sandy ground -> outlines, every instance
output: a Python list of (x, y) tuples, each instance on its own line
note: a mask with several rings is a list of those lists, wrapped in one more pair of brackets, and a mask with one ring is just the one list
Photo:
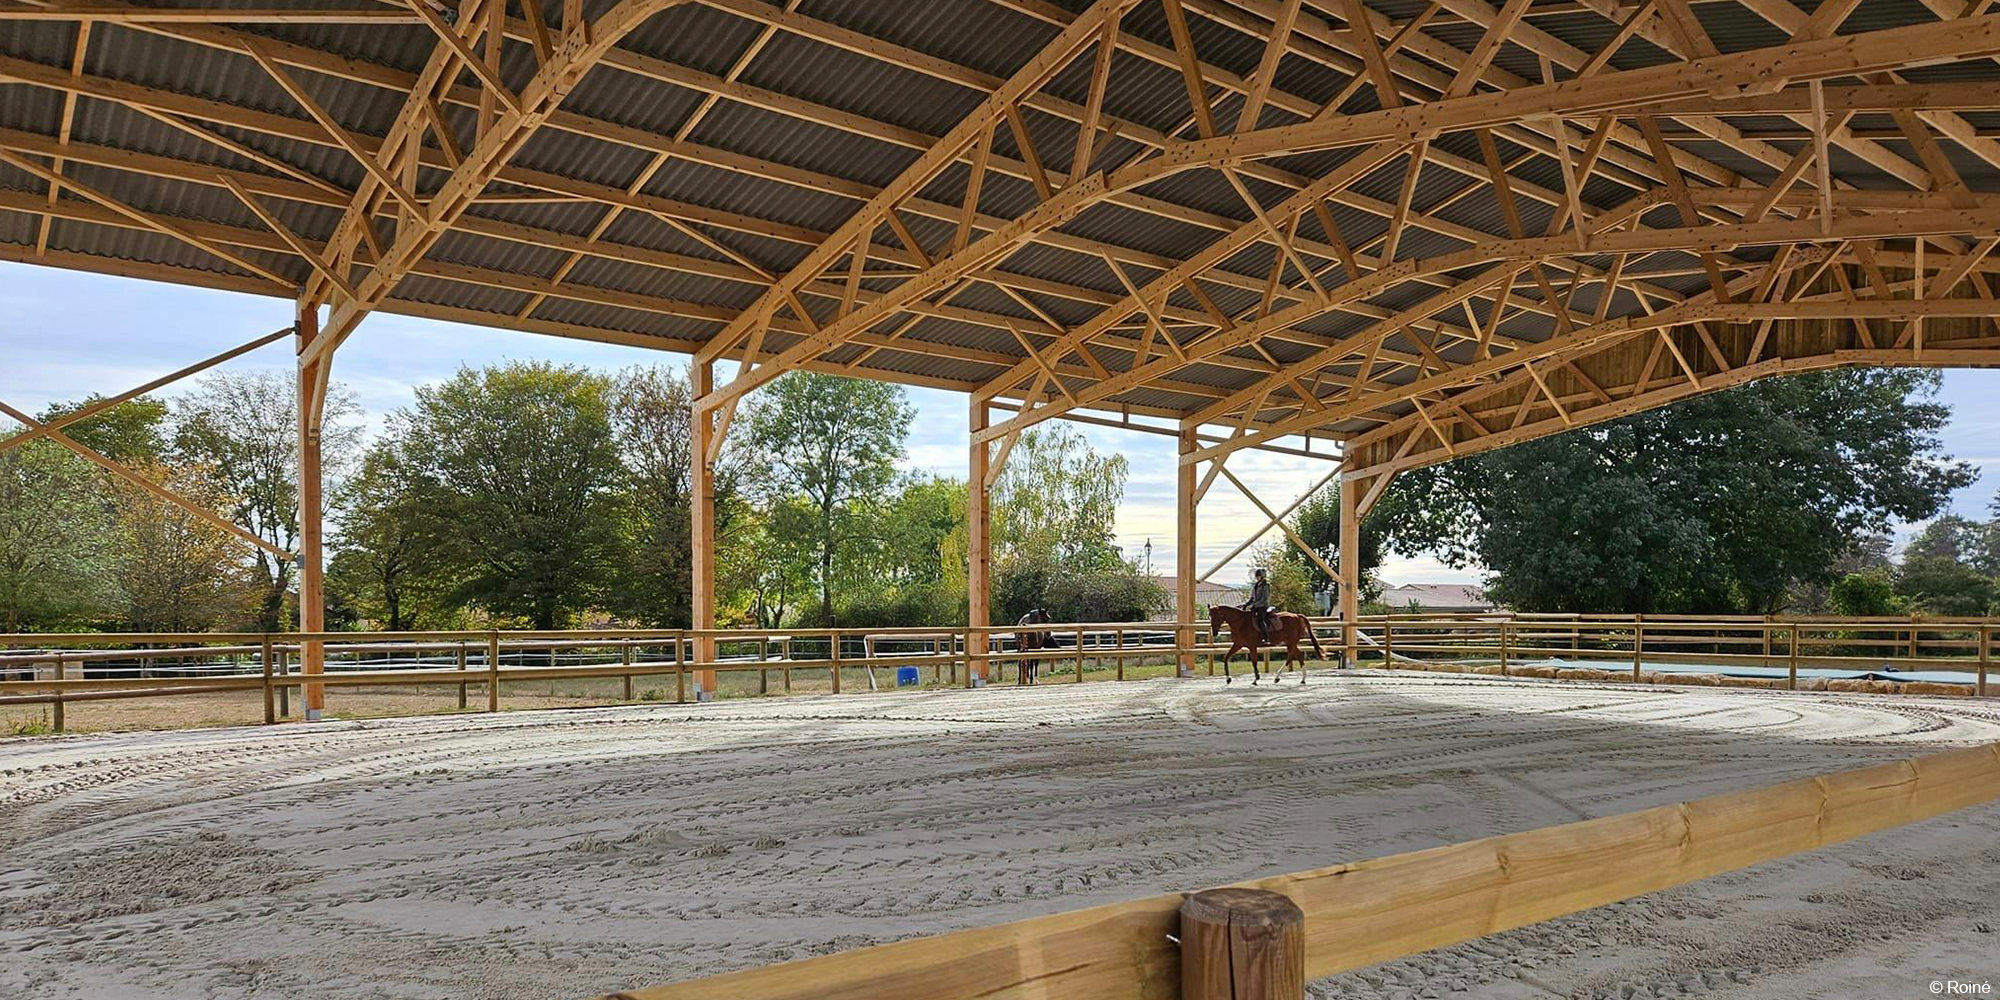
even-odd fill
[[(1466, 840), (2000, 738), (2000, 705), (1964, 700), (1546, 683), (1365, 672), (1272, 689), (1203, 679), (822, 697), (22, 740), (0, 742), (0, 997), (575, 998), (916, 935)], [(1922, 997), (1934, 979), (2000, 980), (2000, 807), (1985, 807), (1692, 886), (1313, 984), (1314, 997)]]

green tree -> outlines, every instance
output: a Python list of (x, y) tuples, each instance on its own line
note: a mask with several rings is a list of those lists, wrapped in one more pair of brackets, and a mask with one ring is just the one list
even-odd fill
[[(692, 397), (688, 381), (677, 370), (655, 367), (625, 369), (613, 382), (609, 398), (612, 425), (623, 471), (620, 531), (613, 585), (607, 597), (607, 609), (619, 617), (654, 627), (677, 628), (692, 624), (691, 482)], [(727, 477), (717, 492), (726, 498), (730, 492)], [(727, 498), (718, 505), (724, 510), (734, 508)], [(727, 534), (727, 524), (718, 524), (718, 535)]]
[[(233, 503), (221, 512), (279, 549), (296, 552), (299, 541), (298, 387), (292, 372), (217, 372), (206, 377), (173, 404), (172, 461), (178, 465), (203, 467)], [(352, 457), (360, 453), (363, 433), (351, 393), (336, 385), (327, 392), (321, 431), (323, 495), (328, 510), (341, 495)], [(255, 629), (280, 631), (292, 620), (286, 601), (293, 582), (294, 564), (257, 549), (251, 567), (262, 593), (255, 612)]]
[[(853, 555), (851, 547), (873, 539), (868, 520), (878, 511), (893, 484), (913, 414), (900, 387), (888, 383), (847, 378), (811, 372), (794, 372), (772, 382), (744, 420), (744, 447), (757, 456), (760, 492), (767, 503), (794, 496), (804, 498), (813, 515), (809, 523), (795, 526), (807, 532), (816, 557), (815, 580), (820, 596), (819, 619), (828, 624), (835, 624), (836, 563)], [(795, 527), (781, 520), (774, 528)]]
[(1914, 536), (1905, 551), (1904, 558), (1933, 558), (1956, 562), (1969, 562), (1983, 557), (1985, 525), (1954, 514), (1945, 514), (1931, 521)]
[[(80, 623), (104, 611), (110, 594), (107, 538), (111, 529), (110, 513), (101, 494), (102, 480), (97, 469), (58, 445), (38, 439), (0, 453), (0, 632), (18, 632), (63, 623)], [(0, 436), (19, 429), (0, 427)]]
[(1022, 434), (992, 495), (994, 554), (991, 601), (995, 621), (1013, 621), (1033, 608), (1044, 608), (1058, 621), (1138, 620), (1148, 617), (1165, 599), (1162, 589), (1122, 555), (1115, 543), (1115, 519), (1130, 467), (1122, 455), (1098, 453), (1076, 429), (1063, 425), (1045, 425)]
[(1933, 615), (1950, 616), (1984, 616), (1993, 608), (1996, 581), (1965, 562), (1936, 555), (1907, 556), (1894, 577), (1897, 595), (1912, 609)]
[(996, 557), (1050, 557), (1062, 562), (1098, 565), (1120, 558), (1113, 541), (1115, 517), (1130, 470), (1125, 456), (1096, 452), (1080, 432), (1070, 426), (1045, 424), (1022, 433), (992, 494), (993, 541)]
[(1890, 523), (1935, 517), (1953, 492), (1973, 479), (1972, 469), (1943, 455), (1938, 436), (1950, 412), (1935, 401), (1937, 374), (1904, 370), (1841, 370), (1767, 380), (1600, 425), (1405, 474), (1389, 492), (1403, 497), (1386, 532), (1397, 551), (1433, 551), (1451, 565), (1482, 564), (1492, 573), (1487, 591), (1497, 600), (1525, 611), (1773, 611), (1799, 581), (1827, 580), (1836, 561)]
[[(252, 600), (253, 584), (243, 562), (244, 543), (209, 522), (122, 479), (112, 482), (112, 571), (123, 628), (143, 632), (202, 632), (243, 614)], [(204, 469), (154, 465), (135, 470), (192, 502), (216, 510), (228, 510), (232, 499)]]
[(538, 629), (554, 629), (600, 598), (617, 542), (621, 466), (611, 428), (608, 380), (573, 367), (514, 363), (480, 370), (463, 369), (439, 385), (418, 388), (413, 407), (392, 417), (391, 432), (406, 469), (411, 497), (424, 513), (422, 553), (450, 582), (449, 600), (477, 604), (499, 617), (523, 620)]
[[(1339, 567), (1340, 479), (1335, 477), (1302, 502), (1292, 516), (1291, 525), (1295, 533), (1331, 566)], [(1409, 503), (1406, 496), (1386, 494), (1363, 520), (1359, 528), (1361, 601), (1373, 600), (1381, 588), (1376, 572), (1383, 558), (1385, 526), (1392, 522), (1397, 505)], [(1286, 545), (1281, 550), (1282, 559), (1298, 568), (1311, 592), (1333, 590), (1336, 584), (1317, 563), (1294, 546)]]
[(408, 473), (393, 438), (376, 442), (364, 456), (347, 492), (338, 545), (327, 571), (327, 588), (355, 618), (370, 618), (389, 631), (413, 630), (423, 621), (418, 596), (429, 573), (422, 552), (422, 535), (430, 520), (412, 490)]
[(1316, 614), (1317, 610), (1306, 562), (1296, 557), (1296, 549), (1273, 542), (1258, 553), (1256, 565), (1266, 569), (1272, 606), (1281, 611), (1303, 614)]
[(718, 528), (717, 584), (719, 592), (731, 596), (730, 609), (718, 608), (719, 620), (745, 622), (760, 628), (773, 629), (783, 627), (788, 615), (796, 612), (798, 604), (814, 593), (817, 556), (810, 528), (815, 513), (801, 497), (782, 497), (763, 509), (745, 504), (726, 532)]
[[(159, 462), (166, 456), (169, 408), (167, 404), (152, 397), (142, 396), (119, 404), (60, 430), (62, 434), (112, 459), (129, 464), (140, 465)], [(46, 423), (96, 404), (105, 398), (97, 393), (74, 403), (59, 403), (45, 409), (38, 419)]]
[(1898, 614), (1903, 611), (1903, 604), (1896, 594), (1894, 581), (1885, 569), (1848, 573), (1832, 585), (1830, 595), (1832, 610), (1839, 615), (1853, 617), (1874, 617)]

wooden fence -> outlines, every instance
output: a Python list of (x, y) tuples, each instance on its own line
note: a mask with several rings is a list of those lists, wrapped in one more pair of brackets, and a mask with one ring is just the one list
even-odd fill
[[(1129, 664), (1203, 658), (1211, 675), (1225, 646), (1209, 643), (1205, 622), (1056, 623), (1034, 626), (1056, 640), (1051, 648), (1020, 652), (1013, 626), (941, 629), (935, 627), (761, 630), (576, 630), (549, 632), (33, 634), (0, 636), (0, 704), (49, 704), (54, 728), (65, 728), (65, 705), (114, 699), (167, 698), (247, 691), (262, 692), (265, 723), (278, 722), (292, 691), (311, 683), (333, 688), (438, 685), (456, 688), (459, 708), (470, 708), (473, 689), (483, 693), (486, 710), (498, 711), (503, 684), (607, 677), (621, 681), (623, 700), (633, 700), (635, 678), (672, 676), (675, 702), (689, 701), (689, 673), (758, 671), (758, 693), (769, 693), (774, 673), (788, 692), (797, 672), (826, 672), (834, 693), (842, 693), (842, 675), (862, 670), (872, 690), (876, 668), (928, 667), (936, 684), (971, 684), (972, 663), (988, 667), (996, 680), (1025, 663), (1041, 664), (1044, 682), (1083, 682), (1092, 666), (1107, 680), (1126, 680)], [(1501, 615), (1365, 615), (1349, 626), (1328, 617), (1313, 620), (1330, 657), (1351, 637), (1359, 649), (1358, 665), (1713, 684), (1712, 674), (1661, 673), (1666, 664), (1699, 664), (1775, 671), (1771, 676), (1730, 681), (1769, 687), (1825, 686), (1800, 671), (1886, 668), (1950, 673), (1967, 684), (1858, 682), (1851, 689), (1988, 695), (1996, 623), (1991, 620), (1726, 617)], [(301, 643), (324, 643), (329, 672), (310, 676), (289, 672)], [(699, 639), (715, 643), (715, 659), (695, 659)]]
[[(2000, 743), (1618, 815), (1243, 883), (1289, 897), (1304, 913), (1305, 976), (1323, 977), (1535, 923), (2000, 799)], [(1177, 935), (1183, 896), (1171, 894), (961, 931), (671, 985), (631, 990), (603, 1000), (945, 1000), (1166, 1000), (1182, 996)]]
[(1735, 677), (1730, 683), (1792, 689), (1827, 686), (1810, 672), (1890, 670), (1948, 674), (1951, 680), (1906, 682), (1856, 680), (1847, 690), (1887, 692), (1914, 688), (1912, 693), (1988, 695), (1995, 635), (2000, 623), (1978, 618), (1781, 618), (1764, 616), (1453, 615), (1410, 615), (1361, 618), (1362, 662), (1421, 667), (1435, 664), (1466, 667), (1485, 673), (1536, 676), (1593, 679), (1701, 683), (1713, 674), (1672, 672), (1674, 664), (1768, 671), (1761, 685), (1755, 677)]

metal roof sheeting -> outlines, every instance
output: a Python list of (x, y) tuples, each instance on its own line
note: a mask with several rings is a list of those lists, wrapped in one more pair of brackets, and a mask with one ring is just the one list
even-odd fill
[[(520, 326), (536, 320), (623, 341), (652, 336), (679, 350), (705, 340), (760, 297), (763, 273), (785, 273), (982, 102), (984, 88), (1031, 60), (1088, 1), (866, 0), (693, 0), (658, 13), (624, 39), (613, 61), (583, 76), (556, 117), (516, 151), (510, 171), (394, 292), (394, 300)], [(279, 50), (341, 57), (318, 72), (291, 66), (286, 72), (365, 144), (387, 133), (437, 41), (423, 25), (297, 24), (243, 26), (98, 24), (82, 68), (87, 75), (261, 113), (279, 134), (201, 121), (190, 126), (256, 151), (249, 157), (110, 101), (82, 97), (71, 120), (68, 175), (136, 208), (272, 247), (272, 233), (211, 175), (220, 168), (274, 185), (259, 202), (310, 241), (328, 238), (343, 201), (259, 162), (263, 156), (346, 191), (367, 175), (255, 61), (217, 41), (244, 32)], [(879, 373), (961, 385), (990, 379), (1022, 350), (1005, 323), (1081, 325), (1125, 292), (1092, 243), (1113, 249), (1139, 284), (1194, 255), (1253, 215), (1218, 171), (1171, 174), (1136, 191), (1151, 207), (1102, 202), (985, 265), (1039, 287), (1010, 294), (983, 283), (942, 296), (950, 316), (883, 317), (874, 332), (901, 331), (894, 346), (834, 351)], [(1093, 168), (1107, 169), (1150, 153), (1134, 132), (1192, 136), (1186, 93), (1160, 5), (1141, 2), (1119, 27), (1152, 49), (1116, 53)], [(1399, 238), (1398, 259), (1455, 253), (1478, 233), (1506, 233), (1473, 134), (1439, 135), (1415, 186), (1413, 207), (1438, 223), (1412, 222)], [(127, 225), (57, 219), (48, 226), (51, 251), (180, 270), (193, 282), (243, 287), (268, 282), (175, 238)], [(1310, 4), (1275, 77), (1283, 98), (1266, 107), (1265, 126), (1301, 120), (1293, 108), (1338, 94), (1358, 60), (1323, 43), (1332, 13)], [(1201, 61), (1247, 78), (1265, 55), (1265, 5), (1189, 0), (1190, 30)], [(1093, 54), (1084, 48), (1021, 113), (1036, 152), (1053, 172), (1070, 171), (1078, 107), (1088, 100)], [(1436, 294), (1436, 281), (1388, 284), (1350, 309), (1318, 316), (1262, 346), (1283, 362), (1380, 323), (1369, 311), (1407, 309)], [(1349, 245), (1368, 245), (1389, 229), (1382, 215), (1340, 203), (1342, 196), (1394, 207), (1405, 184), (1409, 158), (1398, 154), (1325, 205)], [(53, 143), (63, 128), (65, 99), (49, 87), (0, 82), (0, 141)], [(1227, 257), (1228, 284), (1203, 277), (1197, 287), (1231, 317), (1255, 316), (1277, 250), (1260, 240)], [(0, 55), (67, 73), (77, 31), (71, 23), (0, 21)], [(1788, 32), (1734, 4), (1703, 4), (1697, 14), (1724, 52), (1777, 44)], [(1512, 169), (1523, 227), (1541, 234), (1558, 210), (1528, 189), (1564, 190), (1556, 159), (1536, 153)], [(1597, 208), (1630, 198), (1651, 154), (1623, 140), (1581, 192)], [(1724, 171), (1765, 180), (1781, 166), (1665, 122), (1673, 146)], [(1533, 27), (1590, 54), (1618, 30), (1615, 20), (1586, 12), (1529, 13)], [(983, 179), (979, 211), (1004, 220), (1031, 210), (1039, 195), (1028, 180), (995, 172)], [(1935, 19), (1917, 0), (1865, 0), (1841, 29), (1848, 33)], [(1447, 16), (1400, 56), (1431, 69), (1440, 44), (1472, 48), (1484, 28)], [(905, 207), (900, 217), (934, 259), (956, 233), (956, 211)], [(1647, 254), (1643, 270), (1689, 270), (1650, 279), (1654, 287), (1693, 293), (1707, 288), (1696, 257)], [(1235, 364), (1204, 363), (1172, 375), (1183, 387), (1239, 388), (1260, 376)], [(1863, 188), (1910, 190), (1907, 184), (1844, 149), (1832, 158), (1841, 179)], [(1317, 178), (1360, 151), (1340, 148), (1274, 158), (1264, 166)], [(477, 87), (467, 73), (441, 111), (466, 145), (475, 127)], [(1179, 411), (1206, 406), (1212, 397), (1148, 386), (1112, 400)], [(1991, 61), (1908, 69), (1911, 81), (2000, 80)], [(1977, 190), (2000, 183), (2000, 169), (1948, 140), (1945, 154)], [(32, 215), (0, 210), (0, 243), (30, 248), (44, 227)], [(300, 258), (232, 245), (231, 252), (297, 282), (310, 273)], [(1516, 38), (1497, 52), (1495, 70), (1536, 81), (1540, 61)], [(956, 206), (970, 170), (961, 162), (929, 181), (921, 197)], [(683, 129), (688, 140), (737, 159), (725, 167), (675, 155), (646, 172)], [(531, 47), (514, 38), (504, 48), (501, 74), (517, 87), (536, 72)], [(1267, 210), (1292, 194), (1263, 170), (1243, 170), (1243, 183)], [(1611, 60), (1611, 71), (1667, 61), (1658, 47), (1635, 38)], [(1548, 335), (1548, 317), (1520, 311), (1500, 330), (1531, 341)], [(1370, 7), (1400, 25), (1426, 7), (1423, 0), (1377, 0)], [(40, 196), (40, 179), (0, 163), (0, 189)], [(433, 141), (416, 187), (423, 194), (443, 182), (443, 152)], [(1232, 128), (1243, 97), (1211, 86), (1218, 126)], [(1133, 362), (1137, 339), (1114, 340), (1096, 354), (1112, 368)], [(838, 303), (820, 287), (801, 295), (817, 322), (830, 322)], [(1025, 154), (1004, 122), (994, 130), (993, 154), (1018, 162)], [(1328, 288), (1350, 279), (1311, 245), (1303, 249)], [(1797, 129), (1793, 117), (1731, 118), (1738, 129)], [(1296, 231), (1315, 244), (1331, 241), (1314, 211), (1301, 213)], [(870, 295), (894, 288), (890, 263), (871, 261)], [(1167, 295), (1173, 311), (1206, 311), (1183, 287)], [(1678, 226), (1678, 212), (1663, 204), (1643, 216), (1648, 225)], [(571, 246), (602, 231), (602, 252), (573, 260)], [(1346, 111), (1378, 107), (1372, 85), (1362, 85)], [(1527, 152), (1501, 129), (1495, 137), (1507, 162)], [(911, 257), (887, 225), (870, 240)], [(1884, 140), (1878, 148), (1915, 162), (1907, 142)], [(1641, 308), (1629, 290), (1613, 300), (1614, 315)], [(1264, 359), (1248, 345), (1227, 356), (1260, 368)], [(1785, 158), (1804, 140), (1785, 138), (1766, 146)], [(1594, 309), (1597, 289), (1582, 285), (1575, 306)], [(2000, 126), (2000, 114), (1966, 114), (1978, 127)], [(1856, 127), (1893, 128), (1887, 116), (1867, 115)], [(647, 207), (612, 209), (632, 189)], [(845, 282), (845, 251), (825, 283)], [(780, 350), (796, 337), (778, 330), (766, 347)], [(1475, 299), (1471, 312), (1484, 324), (1491, 305)], [(1283, 281), (1304, 284), (1288, 261)], [(589, 0), (596, 14), (616, 0)]]

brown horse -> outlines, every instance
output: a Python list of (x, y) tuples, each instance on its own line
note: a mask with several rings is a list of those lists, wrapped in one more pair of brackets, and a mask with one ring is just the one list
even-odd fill
[[(1225, 605), (1211, 605), (1210, 643), (1215, 642), (1219, 625), (1228, 625), (1232, 644), (1224, 660), (1225, 683), (1234, 683), (1229, 668), (1230, 659), (1238, 649), (1247, 649), (1253, 668), (1253, 686), (1261, 680), (1261, 662), (1260, 647), (1264, 643), (1252, 611)], [(1271, 645), (1283, 645), (1287, 650), (1284, 664), (1287, 668), (1295, 659), (1299, 664), (1301, 685), (1305, 683), (1305, 659), (1299, 645), (1301, 639), (1309, 641), (1316, 655), (1323, 659), (1324, 654), (1308, 620), (1303, 616), (1293, 613), (1272, 611), (1270, 615)], [(1281, 679), (1284, 671), (1281, 667), (1276, 679)]]
[[(1020, 618), (1017, 624), (1016, 638), (1018, 650), (1023, 653), (1039, 651), (1052, 645), (1052, 635), (1045, 631), (1024, 631), (1023, 627), (1035, 624), (1044, 624), (1050, 621), (1045, 610), (1036, 607)], [(1037, 683), (1041, 660), (1025, 658), (1017, 661), (1017, 685), (1033, 685)]]

